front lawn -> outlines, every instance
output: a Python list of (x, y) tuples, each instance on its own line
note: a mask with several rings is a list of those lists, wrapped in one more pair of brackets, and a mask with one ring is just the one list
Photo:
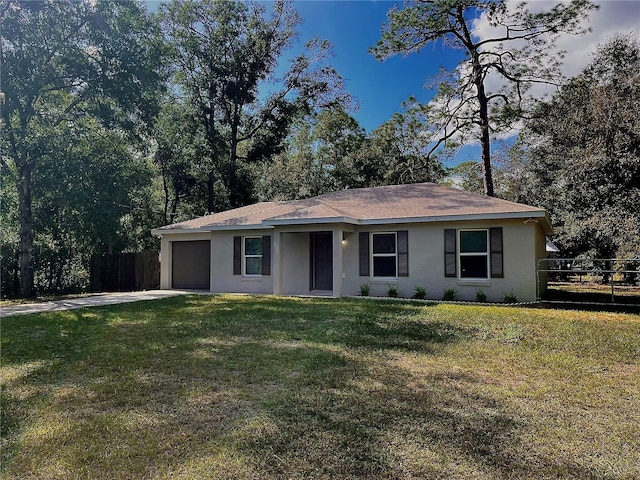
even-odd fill
[(364, 299), (300, 299), (235, 296), (190, 296), (130, 304), (2, 319), (2, 479), (170, 479), (437, 478), (450, 479), (573, 478), (640, 479), (640, 315), (516, 308), (443, 305), (432, 306)]

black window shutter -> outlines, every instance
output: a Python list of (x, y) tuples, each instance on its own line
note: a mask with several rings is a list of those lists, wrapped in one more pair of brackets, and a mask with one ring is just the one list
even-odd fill
[(456, 258), (456, 229), (444, 229), (444, 246), (445, 268), (445, 277), (457, 277)]
[(497, 227), (495, 228), (490, 228), (490, 255), (491, 277), (494, 278), (504, 278), (503, 263), (503, 236), (502, 227)]
[(359, 232), (359, 276), (370, 276), (369, 248), (369, 232)]
[(233, 275), (242, 275), (242, 261), (241, 257), (242, 249), (242, 236), (233, 236)]
[(262, 236), (262, 275), (267, 275), (267, 276), (271, 274), (271, 235)]
[(398, 265), (398, 276), (406, 277), (409, 276), (409, 261), (408, 232), (407, 230), (397, 231), (397, 243)]

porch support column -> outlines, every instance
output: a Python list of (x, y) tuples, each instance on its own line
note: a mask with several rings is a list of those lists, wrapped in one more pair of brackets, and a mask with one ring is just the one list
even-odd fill
[(333, 229), (333, 272), (333, 297), (341, 297), (343, 293), (343, 252), (342, 237), (343, 235), (341, 227), (338, 227)]
[(161, 258), (160, 267), (161, 271), (160, 280), (160, 288), (164, 290), (171, 289), (172, 283), (171, 279), (172, 251), (172, 242), (169, 241), (166, 235), (161, 235)]
[(282, 295), (282, 258), (281, 254), (282, 232), (274, 230), (273, 234), (272, 257), (272, 271), (273, 293), (275, 295)]
[(214, 259), (217, 252), (215, 250), (216, 247), (214, 243), (214, 232), (211, 232), (209, 240), (210, 242), (210, 263), (209, 267), (210, 273), (210, 278), (209, 283), (210, 287), (209, 291), (214, 292), (215, 279), (214, 278), (216, 273), (214, 270)]

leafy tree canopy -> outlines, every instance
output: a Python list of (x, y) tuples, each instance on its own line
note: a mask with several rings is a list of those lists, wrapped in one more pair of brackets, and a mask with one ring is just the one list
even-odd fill
[(103, 128), (117, 129), (122, 134), (133, 132), (133, 128), (145, 126), (157, 110), (157, 93), (161, 85), (162, 45), (159, 41), (158, 31), (142, 5), (132, 1), (86, 1), (78, 0), (40, 1), (0, 0), (0, 20), (2, 27), (0, 49), (3, 101), (1, 114), (6, 153), (0, 160), (5, 171), (15, 177), (18, 206), (21, 293), (28, 297), (34, 294), (33, 245), (34, 231), (33, 208), (34, 183), (38, 177), (38, 168), (46, 162), (59, 159), (58, 138), (71, 138), (74, 142), (82, 133), (82, 122), (87, 115), (98, 119)]
[(591, 64), (548, 102), (541, 104), (523, 136), (524, 152), (529, 155), (528, 172), (528, 201), (545, 206), (551, 213), (557, 233), (557, 244), (570, 256), (582, 255), (606, 258), (612, 257), (627, 258), (640, 257), (640, 134), (640, 42), (632, 35), (619, 35), (600, 46)]
[[(464, 52), (464, 59), (456, 69), (449, 71), (442, 69), (439, 76), (434, 80), (438, 88), (434, 101), (422, 106), (425, 122), (425, 134), (431, 142), (430, 154), (447, 145), (461, 141), (479, 140), (482, 148), (482, 168), (485, 194), (494, 195), (491, 167), (490, 141), (491, 135), (507, 130), (522, 116), (525, 94), (532, 84), (538, 82), (559, 83), (559, 58), (552, 48), (561, 33), (585, 33), (581, 22), (596, 6), (588, 0), (572, 0), (541, 12), (530, 12), (525, 1), (510, 11), (505, 0), (420, 0), (406, 4), (403, 8), (393, 7), (388, 13), (388, 21), (383, 27), (381, 39), (372, 51), (378, 59), (383, 60), (398, 54), (408, 54), (421, 50), (428, 45), (441, 43), (444, 47)], [(488, 38), (479, 38), (474, 28), (474, 22), (484, 14), (496, 33)], [(487, 81), (490, 75), (500, 77), (503, 86), (494, 91), (489, 91)]]
[[(299, 114), (309, 114), (314, 108), (339, 104), (346, 99), (342, 92), (342, 80), (333, 68), (323, 63), (329, 51), (328, 42), (315, 39), (308, 43), (306, 52), (295, 57), (281, 78), (276, 78), (277, 68), (283, 54), (296, 38), (296, 29), (301, 20), (290, 1), (276, 1), (269, 16), (262, 4), (207, 0), (202, 2), (188, 1), (175, 1), (162, 9), (162, 24), (167, 39), (173, 48), (173, 57), (176, 67), (174, 78), (182, 96), (191, 104), (196, 119), (203, 128), (207, 146), (206, 157), (208, 200), (208, 212), (238, 206), (251, 201), (251, 179), (246, 164), (270, 158), (281, 151), (293, 120)], [(221, 185), (226, 192), (216, 198), (216, 185)]]

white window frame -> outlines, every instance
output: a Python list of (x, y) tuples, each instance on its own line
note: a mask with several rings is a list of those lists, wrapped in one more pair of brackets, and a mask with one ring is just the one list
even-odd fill
[[(371, 251), (370, 262), (371, 279), (398, 279), (398, 251), (397, 232), (387, 231), (382, 232), (371, 232), (370, 239), (370, 253)], [(374, 257), (395, 257), (395, 276), (375, 276)], [(393, 235), (394, 239), (394, 253), (390, 253), (378, 254), (374, 253), (374, 235)]]
[[(458, 280), (463, 281), (487, 281), (491, 279), (490, 260), (490, 244), (489, 229), (478, 228), (476, 229), (457, 229), (457, 240), (458, 244), (457, 253)], [(487, 277), (462, 277), (462, 263), (461, 258), (467, 256), (486, 256), (486, 265)], [(480, 231), (485, 232), (486, 238), (486, 252), (468, 252), (462, 253), (461, 234), (464, 232), (473, 232), (475, 231)]]
[(260, 258), (262, 262), (263, 254), (261, 253), (260, 255), (250, 254), (250, 255), (246, 253), (246, 239), (259, 239), (262, 246), (262, 236), (242, 236), (242, 270), (243, 276), (248, 277), (262, 277), (262, 273), (258, 274), (251, 274), (247, 273), (247, 258)]

